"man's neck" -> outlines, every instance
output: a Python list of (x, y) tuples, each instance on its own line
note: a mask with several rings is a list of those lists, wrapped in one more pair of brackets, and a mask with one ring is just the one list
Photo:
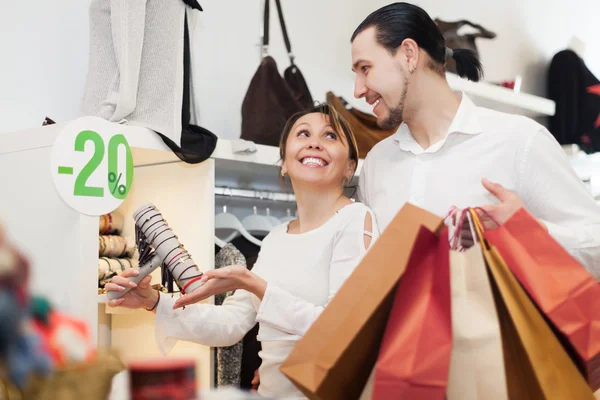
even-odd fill
[(426, 149), (438, 142), (444, 139), (451, 124), (457, 113), (460, 103), (460, 99), (452, 90), (444, 78), (429, 72), (425, 75), (414, 81), (409, 88), (411, 100), (405, 104), (404, 117), (404, 121), (408, 126), (411, 133), (417, 143), (424, 149)]

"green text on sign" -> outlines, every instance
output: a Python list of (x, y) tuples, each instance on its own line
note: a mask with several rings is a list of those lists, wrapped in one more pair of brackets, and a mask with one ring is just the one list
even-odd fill
[[(103, 138), (96, 132), (89, 130), (83, 130), (76, 136), (74, 148), (75, 151), (84, 152), (86, 142), (91, 141), (94, 146), (94, 153), (92, 157), (80, 171), (75, 181), (73, 193), (76, 196), (99, 197), (104, 197), (105, 193), (103, 187), (88, 186), (87, 182), (89, 178), (103, 161), (105, 154), (107, 154), (108, 160), (108, 188), (111, 195), (116, 198), (121, 200), (125, 199), (131, 186), (133, 178), (133, 157), (127, 141), (124, 135), (120, 134), (112, 136), (108, 144), (108, 151), (106, 151)], [(118, 152), (119, 146), (125, 147), (125, 155), (126, 161), (125, 172), (126, 178), (124, 182), (121, 181), (123, 174), (119, 172), (119, 163)], [(65, 174), (72, 173), (72, 168), (61, 166), (57, 168), (59, 169), (59, 174)]]

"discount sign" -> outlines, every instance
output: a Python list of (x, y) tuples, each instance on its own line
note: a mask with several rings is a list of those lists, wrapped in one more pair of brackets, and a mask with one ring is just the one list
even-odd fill
[(133, 159), (130, 147), (124, 135), (118, 132), (119, 125), (94, 117), (86, 117), (74, 121), (69, 124), (61, 131), (54, 144), (51, 163), (52, 173), (55, 185), (60, 195), (67, 204), (79, 212), (89, 215), (101, 215), (112, 211), (119, 207), (129, 192), (133, 181)]

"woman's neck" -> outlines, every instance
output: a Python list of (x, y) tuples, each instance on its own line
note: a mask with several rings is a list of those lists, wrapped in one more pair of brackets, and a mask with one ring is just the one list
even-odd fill
[(317, 228), (323, 224), (333, 216), (335, 212), (347, 204), (351, 203), (351, 200), (344, 196), (341, 186), (339, 189), (327, 191), (322, 189), (318, 190), (295, 190), (295, 195), (297, 204), (298, 218), (289, 228), (294, 233), (303, 233)]

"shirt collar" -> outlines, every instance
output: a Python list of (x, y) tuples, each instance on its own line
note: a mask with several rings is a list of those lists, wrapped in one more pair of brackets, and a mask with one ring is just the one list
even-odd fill
[(400, 148), (405, 151), (409, 151), (415, 154), (432, 153), (439, 151), (443, 146), (451, 134), (455, 133), (462, 134), (473, 135), (483, 132), (477, 116), (477, 108), (473, 102), (461, 91), (456, 94), (462, 98), (457, 112), (450, 125), (446, 134), (442, 140), (424, 150), (414, 139), (407, 124), (403, 122), (400, 126), (396, 133), (392, 136), (393, 140), (397, 142)]

